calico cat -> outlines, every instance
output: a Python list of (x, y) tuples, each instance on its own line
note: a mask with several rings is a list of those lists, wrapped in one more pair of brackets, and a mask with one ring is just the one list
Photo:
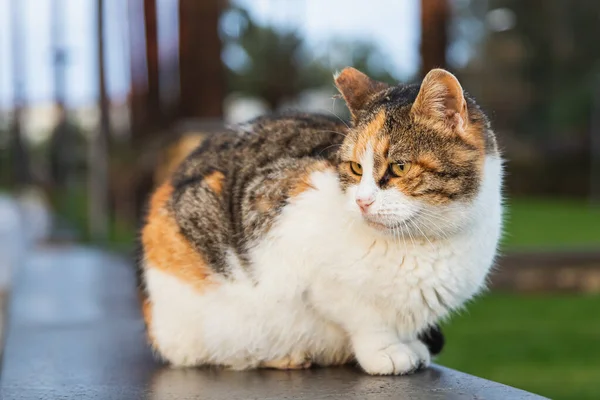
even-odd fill
[(351, 126), (333, 117), (298, 113), (262, 117), (205, 140), (153, 194), (141, 236), (141, 275), (144, 296), (142, 308), (151, 345), (160, 356), (175, 366), (217, 365), (239, 370), (259, 367), (289, 369), (343, 364), (355, 360), (369, 375), (407, 374), (430, 363), (431, 355), (440, 351), (444, 341), (436, 323), (482, 290), (494, 259), (501, 229), (501, 197), (502, 161), (487, 118), (451, 73), (440, 69), (431, 70), (420, 85), (391, 86), (373, 80), (353, 68), (345, 68), (334, 80), (352, 115)]

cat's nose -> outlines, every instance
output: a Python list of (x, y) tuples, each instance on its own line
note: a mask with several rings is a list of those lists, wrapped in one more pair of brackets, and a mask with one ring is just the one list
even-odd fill
[(371, 205), (373, 204), (375, 200), (374, 197), (357, 197), (356, 200), (357, 205), (358, 205), (363, 213), (366, 213)]

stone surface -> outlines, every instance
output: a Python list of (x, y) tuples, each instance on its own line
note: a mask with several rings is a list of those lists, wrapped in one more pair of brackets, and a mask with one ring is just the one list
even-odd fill
[(0, 397), (4, 399), (225, 399), (499, 399), (537, 399), (541, 397), (517, 389), (437, 366), (408, 377), (371, 377), (352, 367), (343, 368), (313, 369), (305, 371), (277, 371), (269, 370), (238, 372), (209, 369), (172, 369), (155, 361), (145, 345), (143, 325), (138, 309), (132, 267), (121, 259), (95, 250), (76, 247), (52, 248), (37, 250), (18, 272), (11, 300), (9, 325), (0, 384)]
[(4, 319), (6, 299), (10, 289), (11, 279), (17, 268), (25, 262), (28, 251), (36, 242), (43, 239), (48, 235), (50, 224), (50, 217), (45, 200), (40, 191), (31, 188), (24, 191), (18, 196), (10, 196), (6, 194), (0, 193), (0, 343), (3, 343)]

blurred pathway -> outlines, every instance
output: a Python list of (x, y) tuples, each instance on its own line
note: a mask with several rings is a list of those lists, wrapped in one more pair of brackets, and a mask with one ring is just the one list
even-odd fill
[(3, 331), (4, 314), (7, 293), (10, 288), (11, 280), (17, 269), (25, 263), (32, 252), (33, 247), (48, 236), (50, 229), (50, 215), (47, 205), (41, 196), (35, 190), (30, 190), (17, 197), (4, 194), (0, 194), (0, 338)]

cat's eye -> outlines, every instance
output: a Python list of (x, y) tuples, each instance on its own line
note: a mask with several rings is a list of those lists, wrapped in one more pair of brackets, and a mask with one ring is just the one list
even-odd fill
[(399, 177), (403, 176), (407, 173), (410, 168), (411, 164), (407, 162), (399, 162), (397, 163), (391, 163), (389, 167), (390, 171), (395, 177)]
[(362, 175), (363, 171), (361, 164), (354, 162), (350, 162), (350, 167), (353, 173), (360, 176)]

